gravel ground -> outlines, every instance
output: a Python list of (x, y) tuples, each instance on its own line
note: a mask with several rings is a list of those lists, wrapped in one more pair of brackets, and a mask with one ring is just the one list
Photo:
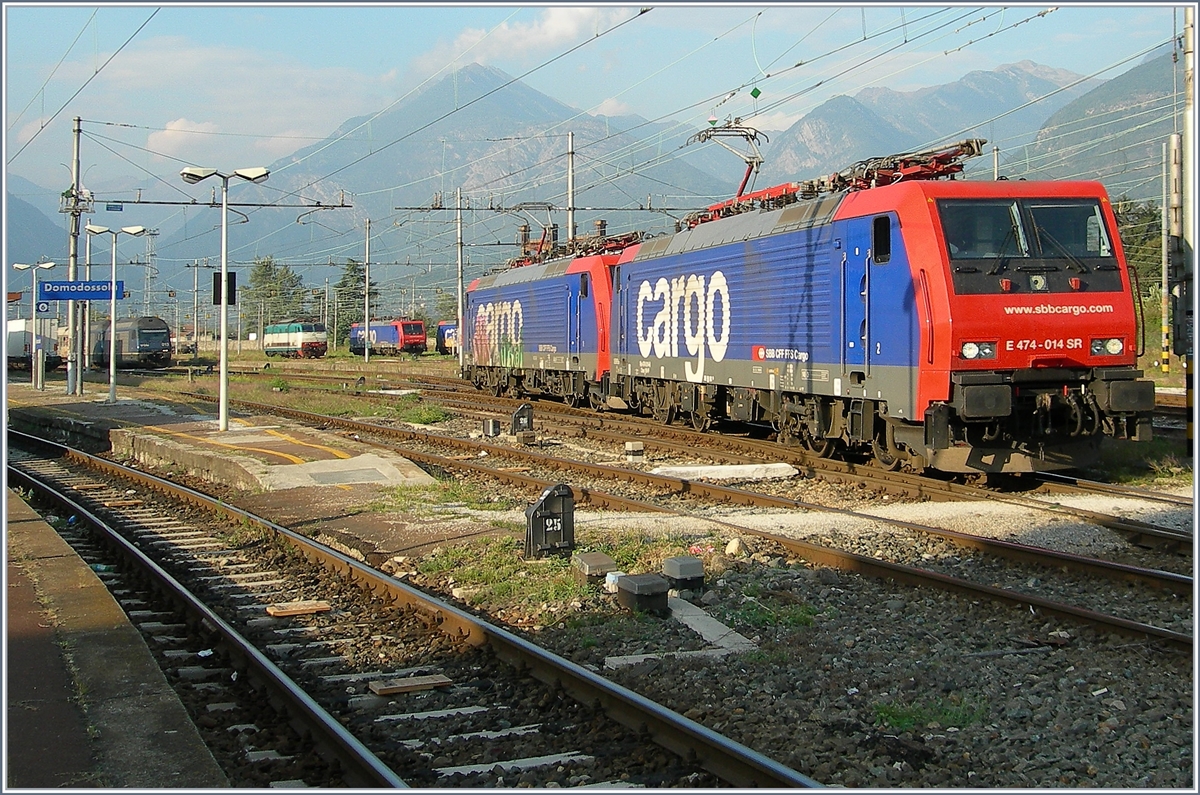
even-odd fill
[[(747, 534), (743, 554), (723, 554), (734, 537), (728, 529), (709, 531), (703, 519), (576, 511), (576, 539), (612, 532), (681, 538), (711, 552), (704, 554), (708, 590), (691, 601), (757, 644), (755, 649), (713, 659), (670, 655), (705, 646), (673, 619), (625, 613), (603, 594), (566, 606), (563, 621), (543, 627), (511, 607), (500, 619), (530, 632), (535, 641), (827, 784), (854, 787), (1193, 787), (1194, 665), (1189, 657), (1022, 609), (825, 569), (816, 569)], [(1109, 531), (1000, 504), (906, 504), (873, 507), (891, 517), (948, 526), (1075, 552), (1118, 549), (1125, 542)], [(703, 512), (743, 525), (818, 543), (833, 532), (878, 541), (873, 523), (816, 513), (715, 509)], [(653, 653), (667, 656), (631, 666), (606, 668), (603, 661), (612, 656)], [(1185, 630), (1191, 632), (1191, 607), (1183, 604)]]
[[(812, 567), (746, 534), (742, 551), (726, 549), (736, 535), (703, 522), (705, 516), (724, 518), (746, 527), (818, 542), (835, 534), (883, 544), (873, 522), (826, 514), (691, 506), (691, 517), (607, 514), (579, 509), (575, 515), (577, 540), (608, 532), (673, 538), (715, 548), (704, 555), (708, 590), (692, 601), (756, 644), (754, 649), (716, 658), (673, 656), (610, 670), (602, 661), (613, 655), (684, 652), (705, 646), (673, 619), (624, 614), (601, 592), (559, 606), (560, 621), (546, 625), (532, 619), (532, 608), (507, 607), (499, 619), (536, 641), (828, 785), (859, 787), (1047, 787), (1194, 788), (1194, 666), (1192, 658), (1009, 606)], [(1068, 551), (1105, 556), (1125, 543), (1108, 530), (1001, 503), (917, 503), (886, 500), (840, 487), (796, 480), (794, 497)], [(473, 513), (464, 509), (418, 519), (459, 537), (464, 526), (509, 522), (523, 527), (524, 514)], [(1163, 517), (1131, 504), (1113, 510), (1164, 523)], [(380, 514), (355, 518), (378, 526), (406, 518)], [(1180, 526), (1195, 526), (1190, 514), (1171, 515)], [(1191, 630), (1191, 605), (1181, 617)], [(1095, 510), (1113, 509), (1088, 501)], [(292, 511), (306, 510), (293, 499)]]

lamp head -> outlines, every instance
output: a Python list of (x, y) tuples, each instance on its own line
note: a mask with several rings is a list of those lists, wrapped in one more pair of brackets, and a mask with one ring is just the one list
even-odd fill
[(234, 171), (234, 175), (242, 178), (254, 183), (263, 183), (268, 177), (270, 172), (267, 168), (261, 167), (253, 167), (249, 168), (239, 169)]
[(130, 235), (137, 236), (143, 236), (148, 230), (142, 226), (129, 226), (121, 229), (120, 232)]
[(188, 167), (181, 170), (180, 175), (183, 180), (190, 184), (195, 184), (213, 175), (217, 174), (217, 169), (213, 168)]
[(93, 235), (108, 233), (110, 230), (106, 227), (91, 224), (87, 224), (85, 227), (86, 232)]

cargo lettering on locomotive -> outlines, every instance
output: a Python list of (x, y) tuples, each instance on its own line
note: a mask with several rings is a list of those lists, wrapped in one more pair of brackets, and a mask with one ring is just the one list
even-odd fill
[[(672, 358), (679, 356), (679, 342), (681, 334), (688, 355), (697, 357), (695, 369), (689, 361), (684, 367), (688, 382), (704, 382), (705, 350), (715, 362), (723, 361), (727, 352), (731, 328), (731, 313), (729, 288), (725, 275), (718, 269), (709, 278), (694, 274), (673, 279), (659, 278), (652, 288), (648, 280), (642, 282), (638, 290), (636, 314), (638, 350), (643, 357)], [(647, 324), (648, 309), (653, 312), (653, 304), (662, 304), (654, 314), (651, 324)]]
[(480, 304), (476, 313), (474, 328), (474, 349), (477, 363), (505, 367), (521, 367), (523, 361), (522, 338), (524, 321), (522, 306), (520, 300)]

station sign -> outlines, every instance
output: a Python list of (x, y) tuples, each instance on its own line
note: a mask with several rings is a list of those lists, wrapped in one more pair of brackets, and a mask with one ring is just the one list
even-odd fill
[[(111, 300), (111, 281), (40, 281), (38, 285), (38, 300), (45, 301), (71, 300), (84, 301), (106, 301)], [(125, 296), (124, 283), (121, 279), (116, 282), (117, 299), (121, 300)]]

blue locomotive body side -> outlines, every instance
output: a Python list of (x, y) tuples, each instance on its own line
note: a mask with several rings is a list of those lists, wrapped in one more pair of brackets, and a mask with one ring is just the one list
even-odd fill
[(852, 219), (726, 244), (628, 262), (620, 267), (612, 332), (613, 373), (740, 388), (793, 390), (818, 395), (864, 397), (889, 401), (902, 417), (912, 415), (918, 351), (914, 290), (896, 219), (892, 216), (893, 244), (888, 262), (868, 264), (872, 219)]
[(479, 279), (468, 292), (464, 313), (469, 333), (462, 338), (467, 362), (475, 365), (558, 370), (595, 373), (600, 335), (595, 303), (590, 296), (589, 274), (565, 272), (572, 261), (562, 260), (547, 265), (522, 267)]
[[(158, 316), (118, 319), (115, 325), (116, 362), (118, 367), (169, 367), (172, 361), (171, 332), (166, 322)], [(91, 346), (93, 363), (97, 366), (107, 366), (112, 345), (109, 340), (109, 325), (99, 324), (94, 328)]]
[[(394, 323), (383, 321), (374, 321), (370, 324), (369, 331), (373, 351), (382, 348), (398, 349), (400, 342), (400, 327)], [(350, 348), (352, 352), (362, 353), (363, 345), (363, 326), (360, 322), (351, 325), (350, 336)]]

